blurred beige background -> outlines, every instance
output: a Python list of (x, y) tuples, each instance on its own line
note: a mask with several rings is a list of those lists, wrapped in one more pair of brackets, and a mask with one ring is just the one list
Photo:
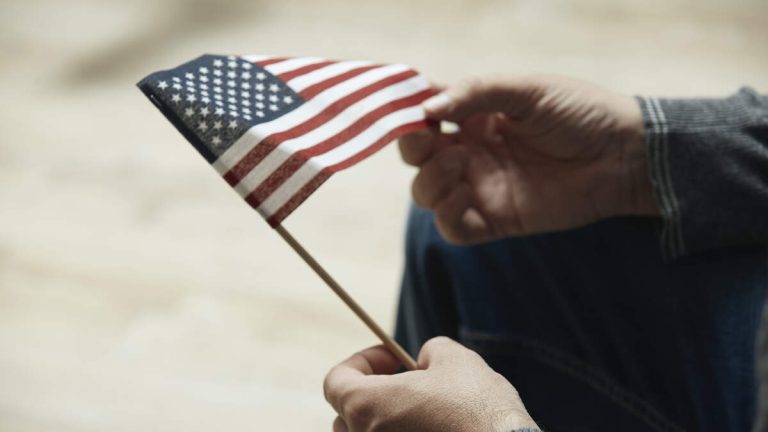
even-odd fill
[[(238, 196), (216, 175), (133, 85), (148, 72), (175, 65), (203, 53), (265, 53), (406, 62), (444, 83), (470, 74), (545, 71), (583, 77), (624, 92), (663, 95), (723, 95), (746, 83), (768, 91), (768, 3), (764, 0), (519, 0), (411, 1), (226, 0), (118, 1), (100, 0), (2, 0), (0, 8), (0, 431), (300, 431), (329, 430), (333, 414), (324, 402), (320, 385), (327, 369), (352, 352), (376, 341)], [(285, 223), (379, 321), (392, 327), (402, 258), (401, 240), (412, 172), (400, 163), (393, 145), (367, 162), (332, 179)]]

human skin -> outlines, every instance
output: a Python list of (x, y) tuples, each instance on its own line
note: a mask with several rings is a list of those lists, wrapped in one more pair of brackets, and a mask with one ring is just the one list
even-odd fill
[[(659, 214), (648, 172), (642, 114), (636, 100), (583, 81), (554, 76), (535, 75), (529, 76), (500, 76), (467, 80), (446, 88), (423, 104), (431, 120), (456, 123), (458, 132), (444, 133), (437, 128), (404, 136), (399, 143), (404, 162), (419, 168), (411, 189), (416, 203), (433, 211), (438, 230), (446, 240), (459, 244), (474, 244), (508, 237), (569, 229), (620, 215), (654, 216)], [(400, 363), (380, 346), (356, 354), (332, 370), (325, 380), (325, 396), (338, 414), (333, 426), (334, 432), (411, 431), (506, 432), (536, 428), (513, 386), (489, 367), (478, 355), (445, 338), (428, 341), (423, 347), (418, 361), (420, 370), (396, 374)]]
[(445, 337), (430, 339), (422, 348), (418, 358), (418, 370), (394, 374), (402, 364), (383, 346), (376, 346), (355, 354), (331, 370), (324, 383), (325, 397), (338, 414), (333, 426), (333, 432), (394, 431), (402, 432), (417, 431), (468, 432), (508, 432), (523, 428), (536, 428), (535, 424), (528, 414), (514, 387), (503, 377), (491, 369), (478, 354)]
[(609, 91), (587, 82), (554, 76), (535, 75), (519, 77), (496, 77), (468, 80), (448, 88), (425, 103), (428, 116), (434, 120), (456, 122), (460, 129), (458, 133), (441, 133), (436, 130), (412, 134), (401, 139), (399, 145), (404, 161), (419, 168), (412, 187), (413, 199), (421, 206), (433, 210), (438, 229), (448, 241), (460, 244), (473, 244), (507, 237), (570, 229), (615, 216), (658, 214), (647, 169), (642, 113), (634, 98)]

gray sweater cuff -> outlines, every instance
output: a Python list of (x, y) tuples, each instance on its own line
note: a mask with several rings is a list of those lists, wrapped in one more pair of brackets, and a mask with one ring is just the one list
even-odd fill
[(735, 95), (722, 99), (660, 99), (652, 97), (637, 97), (644, 117), (650, 175), (657, 203), (662, 215), (661, 243), (662, 255), (667, 259), (674, 259), (693, 253), (726, 246), (744, 244), (765, 244), (768, 237), (768, 97), (759, 95), (749, 88), (743, 88)]

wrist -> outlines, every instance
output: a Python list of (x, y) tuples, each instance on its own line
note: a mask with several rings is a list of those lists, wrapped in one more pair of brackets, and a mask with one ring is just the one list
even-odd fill
[(659, 209), (655, 199), (649, 169), (645, 127), (642, 112), (638, 101), (632, 97), (625, 97), (620, 112), (624, 122), (620, 136), (620, 142), (621, 152), (618, 182), (620, 186), (618, 215), (651, 216), (659, 216)]

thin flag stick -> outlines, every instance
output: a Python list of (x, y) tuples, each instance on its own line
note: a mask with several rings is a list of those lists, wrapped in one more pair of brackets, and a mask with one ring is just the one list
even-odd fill
[(366, 325), (382, 342), (390, 351), (394, 355), (399, 359), (408, 370), (415, 370), (417, 367), (415, 360), (366, 313), (362, 308), (332, 277), (288, 231), (282, 225), (278, 225), (274, 228), (279, 234), (294, 250), (337, 295)]

